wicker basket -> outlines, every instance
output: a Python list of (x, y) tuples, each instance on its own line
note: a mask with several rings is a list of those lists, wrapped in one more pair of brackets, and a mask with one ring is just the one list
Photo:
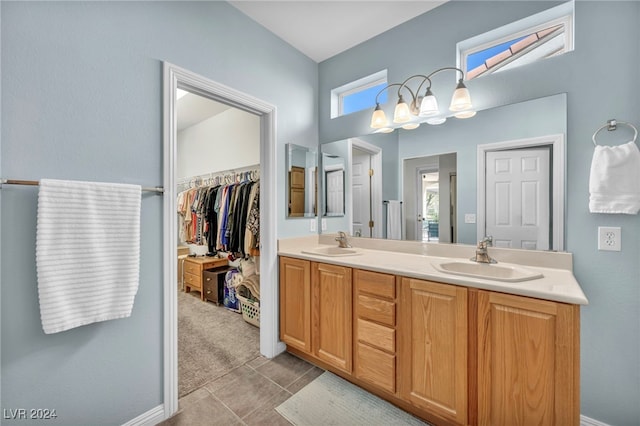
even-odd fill
[(260, 328), (260, 313), (259, 302), (255, 302), (248, 299), (242, 296), (236, 295), (240, 302), (242, 315), (244, 320), (248, 323)]

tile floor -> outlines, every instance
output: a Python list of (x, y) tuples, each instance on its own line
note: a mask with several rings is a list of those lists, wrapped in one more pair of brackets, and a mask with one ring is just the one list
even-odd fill
[(287, 426), (291, 424), (274, 409), (325, 371), (285, 352), (270, 360), (260, 356), (185, 396), (179, 400), (179, 412), (159, 425), (166, 426), (180, 425), (184, 426), (241, 425), (251, 426), (252, 425)]

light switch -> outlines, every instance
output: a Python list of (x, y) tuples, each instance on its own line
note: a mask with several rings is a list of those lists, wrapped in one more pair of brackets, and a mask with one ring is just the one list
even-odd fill
[(476, 222), (476, 215), (474, 214), (465, 214), (464, 219), (466, 224), (475, 224)]

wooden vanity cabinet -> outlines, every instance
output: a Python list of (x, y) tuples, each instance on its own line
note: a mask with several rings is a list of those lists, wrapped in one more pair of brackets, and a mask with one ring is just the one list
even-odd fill
[(580, 425), (579, 388), (579, 306), (487, 291), (478, 291), (477, 316), (477, 405), (479, 425)]
[(279, 283), (280, 287), (280, 339), (289, 346), (311, 355), (329, 365), (347, 373), (351, 373), (352, 365), (352, 284), (351, 269), (343, 267), (297, 259), (280, 257)]
[(311, 353), (311, 270), (310, 261), (284, 257), (279, 257), (279, 271), (280, 339), (288, 345), (307, 353)]
[(353, 343), (354, 357), (354, 373), (355, 377), (392, 394), (396, 394), (396, 277), (392, 275), (355, 269), (353, 273), (354, 289), (354, 339)]
[(439, 416), (454, 424), (464, 425), (468, 423), (467, 411), (468, 407), (468, 365), (467, 361), (468, 345), (467, 289), (463, 287), (403, 277), (401, 281), (399, 308), (399, 392), (401, 398), (428, 412)]
[(347, 373), (351, 373), (352, 367), (352, 272), (351, 268), (315, 262), (311, 262), (312, 312), (312, 347), (313, 353), (318, 359)]
[(579, 425), (579, 306), (476, 289), (280, 256), (280, 337), (291, 352), (320, 365), (436, 425)]

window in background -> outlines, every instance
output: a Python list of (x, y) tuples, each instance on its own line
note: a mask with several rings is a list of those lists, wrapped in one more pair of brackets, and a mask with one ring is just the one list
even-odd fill
[(573, 34), (574, 2), (572, 1), (561, 5), (461, 42), (457, 46), (459, 67), (465, 71), (466, 80), (528, 64), (536, 61), (565, 53), (573, 50)]
[[(385, 70), (379, 72), (331, 90), (331, 119), (366, 109), (374, 108), (376, 95), (387, 85), (387, 71)], [(383, 91), (377, 99), (380, 104), (387, 102), (387, 91)]]

